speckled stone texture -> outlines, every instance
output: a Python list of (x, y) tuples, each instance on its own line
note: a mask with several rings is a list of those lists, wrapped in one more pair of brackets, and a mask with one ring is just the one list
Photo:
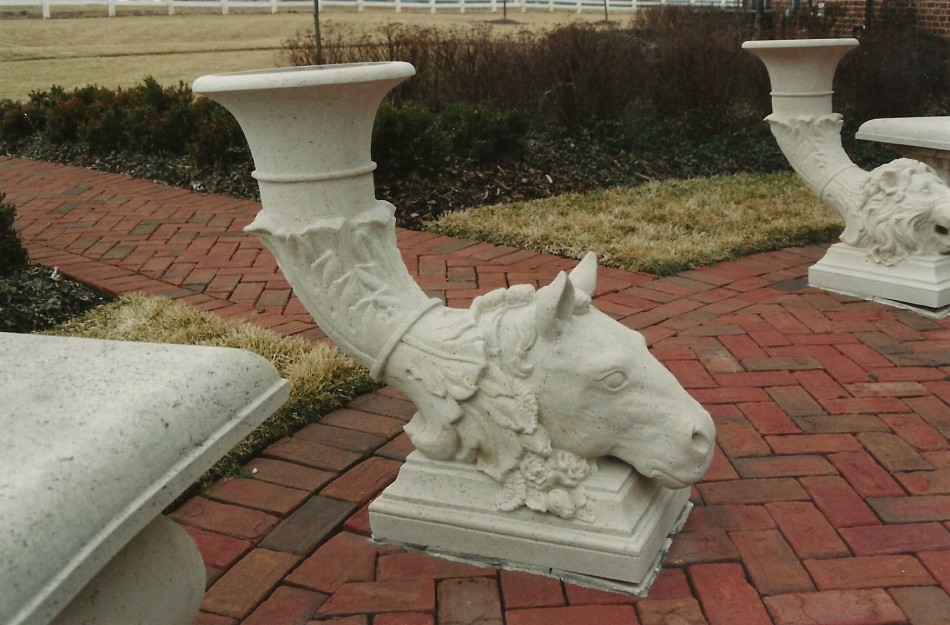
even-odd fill
[[(5, 399), (0, 419), (5, 444), (0, 459), (0, 622), (10, 625), (48, 623), (131, 540), (154, 521), (167, 506), (217, 460), (286, 400), (289, 386), (266, 360), (244, 351), (221, 348), (165, 345), (0, 333), (0, 395)], [(157, 614), (169, 608), (161, 604), (149, 608)], [(149, 607), (138, 606), (147, 620)]]

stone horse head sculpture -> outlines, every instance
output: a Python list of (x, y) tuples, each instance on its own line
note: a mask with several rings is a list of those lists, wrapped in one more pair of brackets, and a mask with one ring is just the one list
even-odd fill
[(590, 253), (570, 274), (562, 273), (543, 289), (519, 284), (478, 297), (468, 310), (445, 307), (441, 301), (426, 298), (396, 256), (393, 206), (380, 200), (357, 218), (328, 220), (294, 233), (261, 213), (250, 227), (272, 249), (297, 293), (330, 337), (366, 364), (374, 376), (403, 391), (420, 409), (404, 428), (419, 451), (432, 459), (471, 462), (502, 486), (497, 506), (508, 511), (522, 506), (568, 518), (583, 510), (585, 499), (582, 483), (596, 468), (598, 458), (610, 455), (630, 464), (637, 472), (667, 488), (682, 488), (700, 478), (711, 462), (715, 432), (710, 416), (648, 351), (644, 337), (596, 309), (591, 300), (596, 283), (597, 257)]
[(246, 230), (258, 234), (272, 253), (300, 299), (330, 338), (369, 368), (373, 376), (403, 391), (419, 409), (405, 429), (420, 452), (433, 459), (471, 463), (498, 483), (497, 508), (509, 511), (523, 507), (564, 517), (582, 517), (586, 495), (581, 486), (603, 456), (616, 456), (659, 485), (679, 489), (698, 479), (710, 464), (715, 431), (709, 414), (681, 388), (670, 373), (648, 352), (643, 337), (598, 311), (591, 303), (596, 280), (596, 258), (590, 254), (570, 275), (562, 274), (541, 290), (521, 284), (480, 296), (468, 310), (452, 309), (425, 295), (407, 271), (396, 245), (393, 205), (375, 199), (369, 148), (374, 114), (385, 92), (414, 72), (409, 64), (395, 62), (273, 70), (204, 77), (195, 82), (195, 92), (208, 94), (226, 106), (242, 126), (254, 156), (263, 209)]
[[(552, 283), (538, 290), (526, 284), (496, 290), (473, 301), (465, 326), (469, 344), (475, 348), (461, 359), (447, 355), (437, 367), (446, 378), (459, 362), (464, 364), (453, 376), (460, 381), (475, 368), (477, 372), (449, 408), (440, 400), (432, 411), (423, 409), (405, 429), (419, 450), (431, 457), (475, 462), (480, 469), (504, 486), (496, 505), (505, 511), (522, 507), (570, 518), (586, 503), (582, 482), (596, 467), (596, 459), (610, 455), (629, 463), (641, 474), (668, 488), (681, 488), (699, 479), (711, 462), (715, 432), (710, 416), (648, 351), (644, 337), (597, 310), (591, 302), (596, 280), (596, 257), (590, 253), (570, 274), (560, 273)], [(438, 391), (434, 395), (441, 400), (448, 396)]]

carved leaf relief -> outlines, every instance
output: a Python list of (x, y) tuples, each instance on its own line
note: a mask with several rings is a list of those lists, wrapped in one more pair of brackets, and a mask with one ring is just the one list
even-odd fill
[(506, 478), (502, 487), (502, 490), (496, 501), (496, 509), (506, 512), (513, 511), (525, 505), (527, 498), (527, 485), (524, 476), (519, 472), (511, 472)]

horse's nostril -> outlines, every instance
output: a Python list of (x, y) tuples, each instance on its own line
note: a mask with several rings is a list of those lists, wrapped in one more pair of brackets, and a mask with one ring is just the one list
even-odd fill
[(711, 442), (708, 436), (700, 430), (697, 429), (693, 431), (691, 439), (693, 446), (699, 449), (705, 450), (708, 449), (711, 444)]

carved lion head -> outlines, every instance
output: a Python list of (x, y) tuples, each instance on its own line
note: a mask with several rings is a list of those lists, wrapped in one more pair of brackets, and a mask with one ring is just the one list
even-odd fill
[(950, 254), (950, 189), (931, 167), (914, 160), (901, 158), (872, 170), (864, 186), (860, 227), (855, 237), (845, 243), (868, 249), (870, 257), (877, 262), (887, 265), (892, 265), (910, 254), (923, 255)]

